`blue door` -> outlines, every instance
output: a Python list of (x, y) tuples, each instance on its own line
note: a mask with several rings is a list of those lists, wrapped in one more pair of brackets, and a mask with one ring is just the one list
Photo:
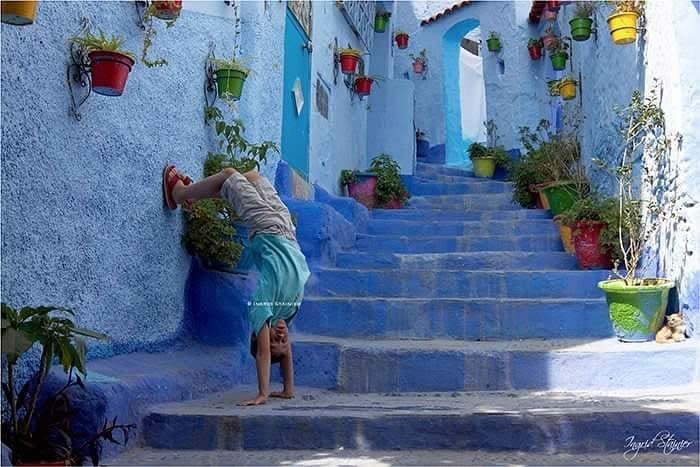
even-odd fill
[(287, 8), (285, 31), (283, 103), (282, 140), (282, 158), (301, 175), (308, 180), (309, 164), (309, 122), (311, 102), (310, 93), (310, 51), (308, 45), (309, 39), (291, 11)]

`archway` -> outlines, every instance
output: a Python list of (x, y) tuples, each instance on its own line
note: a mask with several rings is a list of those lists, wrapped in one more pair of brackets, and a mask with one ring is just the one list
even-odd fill
[(476, 19), (467, 19), (454, 25), (443, 35), (442, 42), (443, 64), (443, 102), (446, 130), (446, 153), (445, 160), (447, 165), (472, 168), (466, 150), (471, 142), (483, 140), (483, 123), (485, 119), (485, 98), (483, 72), (481, 57), (472, 54), (462, 46), (464, 40), (479, 32), (480, 22)]

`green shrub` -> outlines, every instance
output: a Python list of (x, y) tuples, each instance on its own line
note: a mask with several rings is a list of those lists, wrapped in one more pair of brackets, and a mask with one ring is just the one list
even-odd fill
[(377, 175), (377, 183), (375, 187), (375, 195), (378, 205), (381, 206), (394, 199), (398, 199), (402, 202), (406, 201), (410, 196), (401, 179), (400, 174), (400, 167), (396, 161), (391, 158), (388, 154), (381, 154), (372, 159), (369, 169), (369, 171)]

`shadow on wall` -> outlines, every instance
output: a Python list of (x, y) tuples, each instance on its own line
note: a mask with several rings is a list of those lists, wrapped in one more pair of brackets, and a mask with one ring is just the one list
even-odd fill
[(460, 73), (459, 73), (461, 42), (465, 35), (480, 25), (479, 20), (475, 19), (467, 19), (452, 26), (444, 35), (442, 39), (443, 69), (443, 104), (446, 123), (446, 163), (450, 165), (463, 165), (469, 161), (463, 150), (462, 125), (460, 90)]

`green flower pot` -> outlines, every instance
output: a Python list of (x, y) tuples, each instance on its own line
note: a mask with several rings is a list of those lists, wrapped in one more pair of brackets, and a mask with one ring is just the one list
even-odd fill
[(218, 93), (219, 96), (232, 98), (236, 100), (240, 99), (244, 83), (248, 75), (244, 71), (229, 69), (220, 69), (216, 71), (216, 77)]
[(618, 339), (623, 342), (642, 342), (654, 340), (656, 334), (663, 325), (670, 290), (675, 285), (672, 281), (665, 279), (652, 280), (657, 284), (636, 286), (627, 286), (622, 279), (600, 281), (597, 286), (605, 292), (609, 310), (610, 319)]
[(483, 178), (492, 178), (495, 172), (496, 162), (495, 158), (489, 158), (473, 158), (472, 160), (475, 176)]
[(571, 182), (559, 182), (543, 188), (542, 190), (547, 198), (552, 215), (556, 216), (570, 209), (577, 199), (578, 197), (575, 189), (576, 185)]
[(500, 40), (496, 38), (491, 38), (493, 39), (487, 39), (487, 47), (489, 51), (493, 52), (497, 52), (501, 49), (501, 45)]
[(565, 70), (566, 66), (567, 59), (568, 57), (566, 53), (555, 53), (550, 56), (552, 64), (553, 70)]
[(375, 21), (374, 28), (376, 32), (381, 33), (385, 32), (388, 21), (387, 17), (383, 15), (376, 15), (375, 17)]
[(571, 28), (571, 35), (574, 40), (579, 41), (585, 41), (589, 39), (591, 34), (593, 21), (591, 18), (579, 17), (575, 17), (569, 21)]

